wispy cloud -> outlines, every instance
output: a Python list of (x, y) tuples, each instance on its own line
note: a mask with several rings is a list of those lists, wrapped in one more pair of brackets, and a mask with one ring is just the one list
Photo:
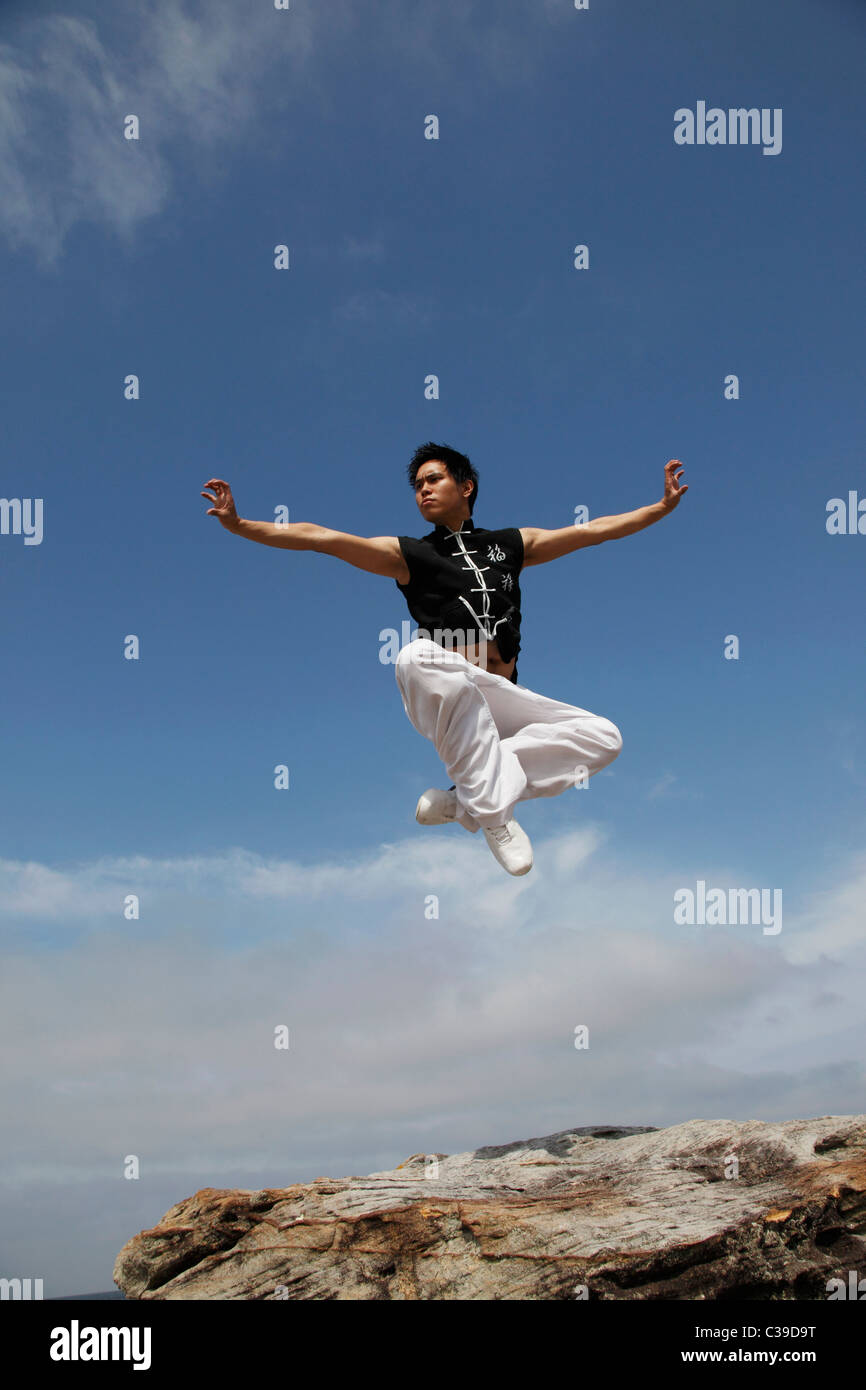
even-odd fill
[(856, 723), (853, 719), (834, 718), (826, 721), (825, 738), (832, 748), (841, 766), (855, 784), (859, 786), (866, 786), (866, 775), (863, 770), (866, 765), (863, 749), (866, 745), (861, 724)]
[(664, 796), (669, 790), (678, 780), (675, 774), (667, 771), (662, 776), (651, 788), (647, 793), (647, 799), (655, 799)]
[(371, 237), (366, 239), (348, 236), (344, 239), (343, 253), (349, 260), (358, 261), (369, 261), (380, 262), (384, 259), (385, 251), (384, 239), (380, 236)]
[(357, 291), (334, 308), (333, 315), (335, 321), (343, 327), (392, 332), (428, 328), (437, 319), (437, 311), (432, 300), (422, 295), (392, 291), (380, 288), (368, 291)]
[(662, 775), (650, 788), (646, 794), (646, 799), (652, 800), (663, 799), (701, 799), (703, 794), (698, 788), (686, 786), (677, 774), (667, 770)]
[[(194, 173), (204, 151), (217, 149), (222, 155), (244, 137), (262, 108), (262, 84), (277, 64), (288, 85), (310, 54), (312, 21), (303, 5), (286, 15), (265, 6), (239, 6), (231, 0), (211, 0), (200, 8), (177, 0), (160, 0), (132, 16), (120, 9), (107, 11), (98, 24), (88, 18), (57, 14), (25, 20), (15, 42), (0, 46), (0, 230), (13, 248), (34, 252), (42, 268), (56, 266), (71, 228), (84, 221), (107, 226), (126, 241), (143, 220), (164, 210), (170, 198), (179, 164)], [(124, 139), (124, 119), (132, 113), (140, 119), (140, 139)]]
[[(298, 4), (280, 12), (268, 4), (240, 4), (233, 0), (158, 0), (131, 13), (121, 6), (107, 7), (97, 20), (72, 14), (25, 17), (0, 47), (0, 233), (13, 249), (34, 255), (42, 270), (58, 267), (70, 230), (82, 223), (108, 228), (128, 246), (140, 224), (168, 209), (187, 183), (222, 178), (230, 156), (245, 141), (255, 141), (265, 158), (272, 145), (274, 124), (293, 102), (308, 113), (327, 98), (312, 79), (312, 59), (327, 63), (330, 44), (345, 47), (362, 28), (364, 41), (391, 55), (396, 73), (422, 70), (452, 109), (476, 97), (476, 82), (454, 79), (454, 52), (494, 86), (527, 84), (537, 70), (550, 25), (565, 25), (573, 18), (548, 5), (531, 25), (519, 27), (481, 0), (461, 0), (446, 7), (406, 6), (405, 0), (384, 0), (371, 10), (347, 0), (331, 0), (326, 8)], [(380, 259), (377, 241), (350, 241), (346, 253), (357, 259)], [(140, 139), (124, 139), (124, 119), (131, 114), (140, 118)], [(591, 36), (585, 26), (576, 54), (578, 61), (591, 61)]]

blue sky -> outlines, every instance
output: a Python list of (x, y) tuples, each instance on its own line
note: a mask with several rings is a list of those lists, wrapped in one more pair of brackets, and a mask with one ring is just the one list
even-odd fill
[[(0, 892), (10, 1128), (0, 1169), (11, 1273), (41, 1275), (54, 1295), (110, 1286), (110, 1260), (127, 1238), (197, 1186), (262, 1186), (389, 1167), (416, 1151), (455, 1151), (591, 1123), (674, 1124), (694, 1117), (771, 1118), (866, 1111), (861, 1013), (865, 962), (863, 535), (827, 535), (828, 499), (863, 494), (862, 7), (853, 3), (593, 4), (581, 13), (565, 2), (313, 4), (157, 3), (4, 6), (0, 22), (0, 234), (3, 256), (4, 498), (43, 498), (42, 544), (0, 534), (5, 666)], [(404, 470), (416, 446), (432, 438), (468, 453), (481, 475), (476, 525), (553, 527), (658, 501), (666, 459), (681, 458), (690, 490), (674, 513), (646, 531), (525, 572), (520, 683), (613, 719), (624, 736), (621, 756), (585, 790), (521, 807), (536, 864), (525, 880), (508, 879), (476, 835), (414, 823), (418, 793), (448, 783), (434, 750), (408, 722), (379, 634), (409, 618), (397, 586), (326, 556), (274, 550), (225, 533), (199, 494), (211, 475), (230, 481), (241, 516), (311, 521), (361, 535), (425, 534)], [(784, 928), (674, 926), (672, 893), (695, 882), (782, 890)], [(782, 147), (676, 145), (673, 112), (698, 105), (782, 110)], [(48, 1194), (40, 1230), (23, 1217), (32, 1183)], [(269, 1036), (282, 1021), (293, 1030), (289, 1054), (275, 1053)], [(579, 1022), (599, 1041), (581, 1054), (570, 1041)], [(127, 1153), (142, 1159), (138, 1183), (119, 1176)], [(140, 921), (121, 914), (128, 893), (141, 896)], [(127, 114), (139, 115), (140, 140), (121, 138)], [(290, 790), (273, 789), (275, 765), (289, 765)], [(274, 270), (273, 247), (286, 243), (291, 269)], [(122, 657), (128, 633), (140, 637), (141, 660)], [(424, 919), (425, 894), (439, 894), (440, 918)], [(589, 246), (589, 269), (573, 269), (574, 245)], [(140, 377), (140, 400), (123, 399), (127, 374)], [(726, 635), (740, 637), (740, 660), (724, 660)], [(428, 373), (440, 377), (439, 400), (423, 397)], [(439, 140), (423, 138), (428, 114), (439, 116)]]

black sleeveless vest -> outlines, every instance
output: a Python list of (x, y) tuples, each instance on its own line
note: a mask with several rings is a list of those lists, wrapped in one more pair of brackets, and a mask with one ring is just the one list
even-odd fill
[[(413, 619), (436, 640), (434, 631), (466, 633), (468, 640), (496, 641), (503, 661), (510, 661), (520, 650), (521, 597), (518, 579), (524, 562), (523, 540), (518, 528), (491, 530), (475, 526), (470, 517), (464, 519), (458, 532), (441, 525), (420, 539), (399, 535), (398, 541), (411, 575), (407, 585), (397, 583)], [(446, 646), (457, 645), (453, 640), (441, 643)], [(517, 667), (510, 678), (516, 684)]]

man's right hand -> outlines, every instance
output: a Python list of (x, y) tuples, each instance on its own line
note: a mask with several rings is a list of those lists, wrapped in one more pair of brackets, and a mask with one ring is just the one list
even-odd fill
[(206, 483), (205, 487), (213, 490), (213, 495), (205, 490), (200, 494), (209, 501), (215, 502), (214, 506), (208, 509), (207, 515), (215, 515), (225, 528), (233, 531), (237, 530), (241, 520), (238, 515), (230, 487), (227, 482), (219, 479), (211, 479)]

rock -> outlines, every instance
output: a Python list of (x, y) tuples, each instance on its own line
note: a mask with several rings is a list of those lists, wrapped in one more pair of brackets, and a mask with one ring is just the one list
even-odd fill
[(694, 1120), (667, 1128), (597, 1126), (454, 1155), (414, 1155), (391, 1171), (256, 1191), (205, 1188), (170, 1209), (157, 1226), (132, 1238), (117, 1256), (113, 1279), (129, 1299), (375, 1300), (742, 1299), (827, 1299), (828, 1280), (866, 1272), (866, 1116), (831, 1116), (774, 1123)]

